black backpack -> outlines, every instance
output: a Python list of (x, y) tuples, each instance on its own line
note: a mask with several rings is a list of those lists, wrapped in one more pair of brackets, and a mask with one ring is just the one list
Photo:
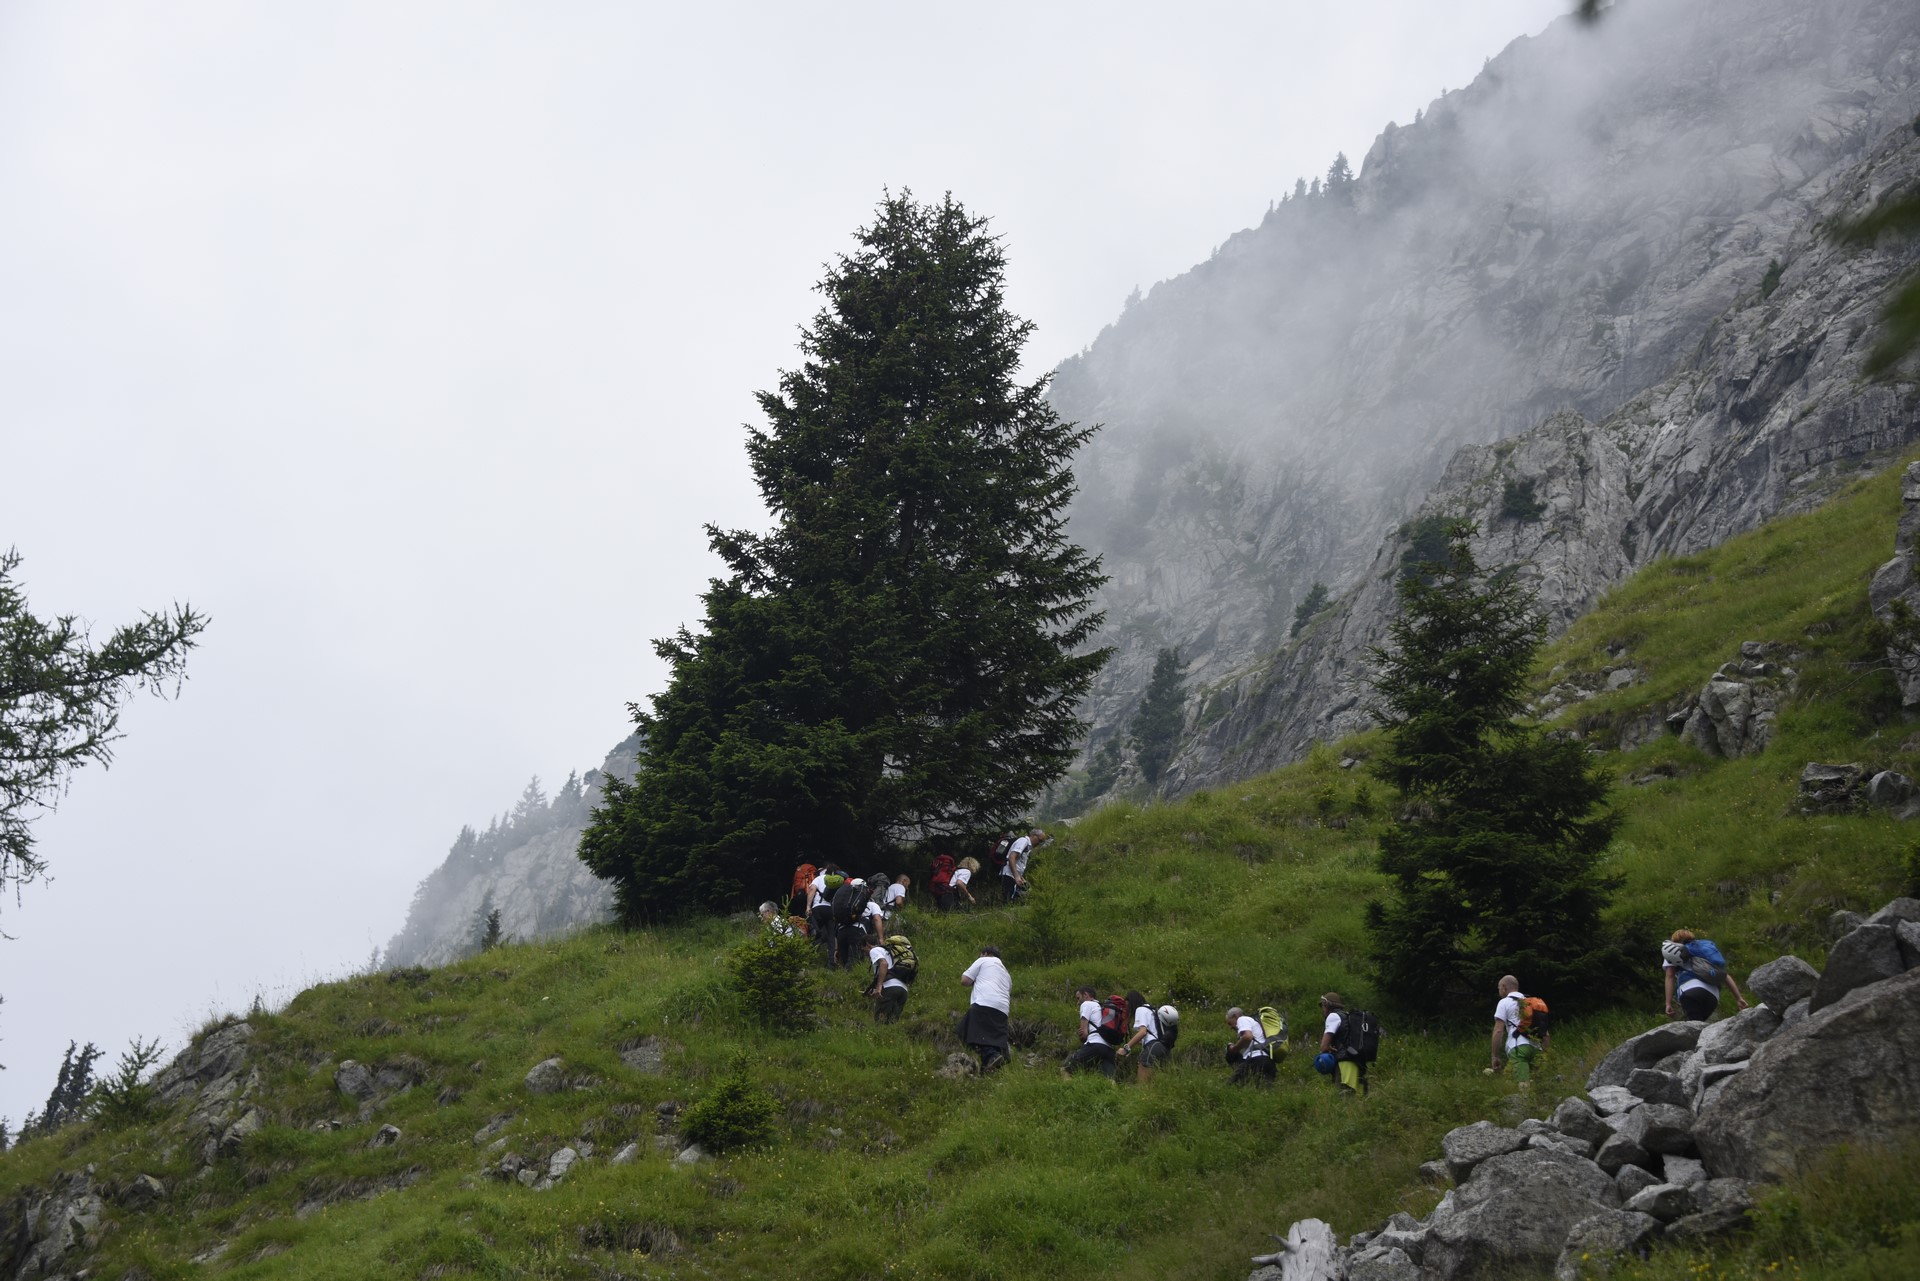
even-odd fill
[(852, 923), (865, 905), (860, 902), (862, 889), (853, 885), (851, 881), (847, 881), (834, 891), (831, 902), (834, 922), (842, 925)]
[(1015, 838), (1010, 835), (996, 843), (990, 856), (989, 862), (991, 870), (997, 875), (1002, 873), (1008, 865), (1008, 853)]
[(1336, 1056), (1339, 1060), (1370, 1063), (1377, 1060), (1382, 1027), (1376, 1015), (1365, 1011), (1343, 1011), (1335, 1046)]

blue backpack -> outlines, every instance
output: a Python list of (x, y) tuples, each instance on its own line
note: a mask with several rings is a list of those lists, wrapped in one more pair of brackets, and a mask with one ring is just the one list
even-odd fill
[(1704, 939), (1696, 939), (1684, 945), (1688, 967), (1695, 976), (1709, 983), (1718, 985), (1726, 979), (1728, 968), (1727, 962), (1715, 943)]

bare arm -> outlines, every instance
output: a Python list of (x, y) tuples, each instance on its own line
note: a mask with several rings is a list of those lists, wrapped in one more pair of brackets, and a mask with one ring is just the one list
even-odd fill
[(1729, 969), (1726, 977), (1729, 986), (1733, 993), (1740, 1008), (1745, 1009), (1749, 1007), (1749, 1002), (1745, 997), (1733, 975)]
[(1672, 1017), (1674, 1013), (1675, 985), (1675, 971), (1671, 966), (1663, 967), (1665, 994), (1665, 1013), (1668, 1017)]
[(1492, 1067), (1497, 1070), (1504, 1064), (1507, 1027), (1503, 1019), (1496, 1017), (1493, 1022), (1490, 1040), (1490, 1059)]

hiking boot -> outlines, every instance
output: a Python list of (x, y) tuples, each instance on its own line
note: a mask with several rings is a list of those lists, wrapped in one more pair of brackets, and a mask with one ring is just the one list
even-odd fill
[(987, 1074), (1004, 1066), (1010, 1061), (1008, 1055), (998, 1051), (993, 1051), (984, 1061), (981, 1068), (981, 1074)]

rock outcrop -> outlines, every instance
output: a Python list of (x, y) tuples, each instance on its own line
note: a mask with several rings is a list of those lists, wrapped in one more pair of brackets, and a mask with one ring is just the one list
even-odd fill
[[(1080, 461), (1075, 533), (1105, 557), (1107, 640), (1118, 648), (1089, 705), (1096, 748), (1124, 727), (1160, 646), (1179, 646), (1192, 692), (1186, 743), (1162, 783), (1170, 795), (1260, 772), (1365, 723), (1366, 648), (1382, 639), (1396, 573), (1430, 517), (1458, 513), (1478, 520), (1481, 563), (1518, 568), (1558, 631), (1622, 578), (1657, 556), (1697, 551), (1820, 498), (1920, 433), (1900, 390), (1857, 377), (1893, 282), (1920, 254), (1920, 242), (1885, 243), (1868, 251), (1833, 243), (1825, 228), (1920, 174), (1920, 9), (1854, 0), (1706, 0), (1622, 6), (1597, 37), (1564, 23), (1497, 56), (1470, 88), (1435, 101), (1420, 122), (1381, 134), (1346, 202), (1290, 201), (1184, 277), (1159, 285), (1055, 376), (1053, 400), (1066, 417), (1105, 424)], [(1293, 635), (1294, 611), (1318, 580), (1339, 598)]]
[[(1510, 1129), (1484, 1121), (1452, 1130), (1443, 1140), (1444, 1168), (1457, 1184), (1423, 1222), (1401, 1214), (1375, 1231), (1359, 1233), (1316, 1272), (1289, 1273), (1306, 1281), (1375, 1276), (1402, 1281), (1443, 1281), (1551, 1273), (1566, 1280), (1605, 1274), (1613, 1257), (1642, 1253), (1657, 1240), (1691, 1246), (1742, 1226), (1753, 1206), (1752, 1186), (1794, 1174), (1835, 1144), (1912, 1130), (1920, 1121), (1920, 967), (1885, 973), (1862, 969), (1824, 1009), (1792, 1019), (1768, 1003), (1715, 1023), (1671, 1023), (1631, 1038), (1602, 1059), (1588, 1079), (1588, 1099), (1563, 1098), (1547, 1121), (1529, 1119)], [(1756, 993), (1796, 1011), (1829, 980), (1788, 956), (1758, 968), (1749, 979)], [(1851, 928), (1835, 945), (1886, 953), (1880, 937), (1920, 924), (1920, 901), (1899, 898), (1868, 918), (1853, 914)]]

